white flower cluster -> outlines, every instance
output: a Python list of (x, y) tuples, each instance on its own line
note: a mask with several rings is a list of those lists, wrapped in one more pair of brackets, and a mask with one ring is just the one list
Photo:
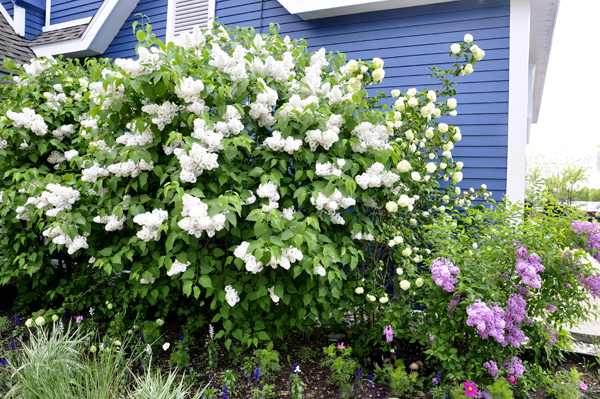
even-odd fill
[(105, 224), (106, 231), (114, 231), (122, 229), (125, 221), (126, 221), (126, 217), (124, 215), (120, 220), (117, 215), (111, 214), (112, 215), (96, 216), (94, 217), (93, 221), (97, 223)]
[(333, 144), (339, 140), (340, 127), (345, 123), (345, 119), (343, 119), (341, 115), (336, 114), (332, 114), (329, 118), (326, 125), (326, 129), (323, 133), (321, 130), (315, 130), (307, 131), (305, 140), (309, 145), (312, 151), (316, 151), (320, 144), (325, 150), (329, 150)]
[(290, 98), (278, 111), (279, 115), (288, 118), (296, 118), (294, 111), (297, 111), (301, 115), (305, 115), (313, 112), (309, 109), (305, 110), (306, 107), (311, 104), (319, 104), (319, 97), (312, 95), (307, 97), (306, 99), (302, 99), (298, 94), (293, 94)]
[[(124, 162), (113, 164), (108, 166), (107, 169), (108, 171), (118, 177), (136, 177), (140, 175), (144, 171), (151, 171), (154, 166), (153, 162), (148, 163), (144, 160), (140, 159), (137, 165), (131, 160)], [(97, 170), (100, 171), (101, 167)]]
[(216, 44), (213, 44), (212, 48), (211, 57), (209, 61), (209, 65), (214, 67), (221, 72), (228, 74), (234, 82), (236, 84), (248, 77), (246, 70), (246, 65), (248, 62), (245, 58), (247, 52), (242, 45), (238, 45), (234, 50), (231, 57)]
[(283, 267), (284, 269), (289, 270), (291, 266), (291, 263), (295, 263), (296, 261), (300, 261), (304, 258), (302, 252), (298, 249), (291, 246), (287, 248), (282, 249), (282, 257), (279, 259), (272, 255), (271, 259), (267, 265), (275, 269), (279, 266)]
[(69, 150), (64, 153), (64, 155), (67, 161), (69, 162), (75, 157), (79, 155), (78, 151), (73, 149), (74, 150)]
[[(319, 192), (317, 198), (311, 197), (311, 204), (315, 205), (316, 209), (319, 211), (325, 211), (330, 216), (332, 224), (338, 224), (343, 225), (345, 222), (341, 215), (335, 212), (341, 208), (346, 209), (356, 204), (356, 200), (351, 197), (344, 197), (340, 191), (336, 188), (333, 194), (328, 197), (321, 192)], [(318, 214), (321, 218), (321, 212)]]
[(197, 179), (197, 176), (200, 176), (204, 170), (210, 170), (218, 167), (218, 154), (211, 153), (203, 146), (197, 143), (193, 143), (188, 155), (186, 150), (181, 148), (175, 149), (174, 152), (180, 163), (182, 168), (180, 175), (181, 182), (195, 183)]
[(326, 276), (326, 271), (324, 267), (319, 263), (318, 265), (314, 267), (313, 271), (313, 275), (318, 275), (324, 277)]
[[(108, 109), (113, 102), (123, 97), (125, 86), (121, 83), (118, 87), (114, 82), (108, 85), (105, 90), (102, 80), (98, 82), (89, 83), (90, 99), (97, 105), (101, 105), (103, 109)], [(109, 69), (103, 69), (102, 74), (103, 78), (108, 79), (107, 76), (119, 78), (123, 78), (121, 73), (108, 70)]]
[(258, 120), (259, 126), (270, 128), (274, 123), (274, 118), (272, 115), (272, 111), (278, 99), (278, 93), (266, 85), (266, 84), (262, 79), (258, 79), (258, 83), (263, 86), (265, 91), (260, 93), (256, 97), (256, 101), (249, 104), (250, 108), (249, 114), (253, 119)]
[(58, 111), (58, 105), (67, 101), (67, 97), (65, 93), (62, 92), (62, 87), (59, 85), (55, 85), (55, 90), (57, 86), (60, 87), (59, 93), (55, 94), (53, 94), (49, 92), (44, 92), (43, 95), (47, 100), (47, 104), (48, 108), (54, 110), (54, 111)]
[(155, 209), (151, 212), (148, 212), (141, 214), (136, 215), (133, 219), (133, 222), (142, 226), (142, 230), (137, 232), (137, 237), (146, 242), (159, 239), (158, 230), (161, 225), (163, 221), (168, 219), (168, 212), (161, 209)]
[(200, 238), (203, 232), (205, 231), (209, 237), (213, 237), (217, 231), (223, 230), (225, 224), (226, 218), (223, 212), (212, 217), (208, 216), (208, 206), (198, 198), (184, 193), (183, 200), (183, 206), (182, 215), (184, 218), (178, 222), (178, 226), (182, 229), (188, 232), (188, 234)]
[(321, 85), (322, 79), (323, 68), (329, 65), (326, 59), (326, 52), (325, 48), (322, 48), (312, 55), (309, 66), (305, 70), (305, 75), (302, 81), (304, 84), (301, 89), (302, 94), (307, 95), (313, 95), (324, 94), (328, 92), (332, 84), (328, 83)]
[(202, 47), (206, 41), (203, 33), (200, 29), (198, 25), (194, 25), (192, 33), (186, 32), (182, 33), (181, 35), (176, 38), (176, 43), (182, 47), (187, 51), (193, 48), (196, 49)]
[(52, 217), (56, 217), (60, 211), (69, 211), (72, 209), (72, 205), (80, 198), (80, 194), (77, 190), (57, 184), (50, 183), (46, 187), (46, 191), (43, 192), (40, 197), (29, 197), (26, 204), (34, 204), (39, 209), (43, 209), (52, 204), (53, 208), (46, 210), (46, 215)]
[(82, 171), (82, 176), (81, 180), (86, 182), (95, 183), (100, 176), (105, 177), (109, 177), (109, 172), (106, 168), (100, 167), (97, 161), (94, 161), (94, 165), (89, 168), (84, 168)]
[(123, 59), (119, 58), (114, 61), (114, 63), (126, 72), (130, 74), (132, 78), (137, 78), (144, 75), (149, 75), (156, 70), (159, 69), (162, 63), (159, 59), (159, 54), (157, 54), (163, 50), (153, 47), (150, 51), (141, 45), (138, 49), (139, 56), (139, 60), (127, 59)]
[(255, 274), (263, 270), (263, 263), (256, 260), (255, 256), (246, 252), (250, 244), (249, 242), (244, 241), (238, 246), (234, 252), (234, 257), (241, 259), (244, 263), (247, 271)]
[(269, 204), (266, 210), (272, 209), (276, 209), (279, 207), (278, 200), (281, 198), (277, 190), (277, 186), (273, 182), (269, 182), (265, 184), (260, 184), (258, 189), (256, 193), (260, 198), (269, 198)]
[(229, 104), (225, 113), (222, 117), (224, 121), (218, 122), (215, 124), (214, 129), (217, 133), (221, 133), (224, 137), (228, 137), (240, 134), (244, 128), (244, 126), (241, 121), (241, 116), (237, 108)]
[(59, 152), (57, 151), (52, 151), (47, 160), (48, 160), (49, 163), (57, 165), (54, 167), (57, 168), (59, 164), (66, 160), (65, 156)]
[(415, 202), (417, 198), (415, 197), (410, 197), (405, 194), (402, 194), (397, 201), (398, 206), (407, 208), (409, 210), (407, 211), (412, 211)]
[(200, 80), (196, 80), (192, 77), (184, 77), (175, 88), (175, 93), (178, 98), (182, 99), (186, 102), (191, 103), (200, 102), (201, 100), (204, 105), (203, 99), (202, 101), (201, 97), (201, 93), (204, 89), (204, 83)]
[(170, 155), (173, 154), (175, 149), (179, 148), (183, 144), (183, 140), (174, 140), (169, 143), (169, 145), (162, 144), (163, 151), (164, 151), (166, 155)]
[(150, 127), (151, 126), (147, 126), (145, 130), (141, 131), (139, 129), (141, 126), (137, 124), (131, 125), (133, 124), (129, 123), (125, 126), (129, 129), (135, 131), (132, 133), (127, 131), (122, 135), (115, 139), (116, 143), (121, 144), (125, 146), (143, 146), (154, 142), (155, 136)]
[(295, 212), (295, 210), (293, 206), (292, 207), (286, 208), (285, 208), (282, 210), (283, 216), (286, 220), (290, 221), (293, 220), (294, 216), (293, 215)]
[(43, 71), (51, 66), (51, 65), (56, 64), (56, 60), (51, 56), (47, 56), (39, 60), (31, 59), (30, 64), (24, 64), (23, 67), (28, 75), (35, 77), (39, 76)]
[(162, 105), (148, 103), (142, 107), (142, 112), (152, 115), (156, 114), (158, 116), (151, 119), (154, 124), (162, 131), (166, 126), (166, 125), (170, 124), (179, 111), (179, 107), (175, 104), (168, 101), (164, 101)]
[(76, 235), (73, 239), (69, 236), (63, 232), (59, 225), (55, 227), (51, 227), (43, 231), (42, 235), (50, 239), (52, 239), (52, 243), (66, 246), (68, 250), (68, 254), (73, 254), (78, 250), (82, 248), (88, 248), (87, 238), (84, 236)]
[(373, 235), (369, 233), (364, 233), (360, 232), (356, 234), (352, 233), (351, 234), (351, 238), (355, 240), (359, 240), (374, 241), (375, 239)]
[(4, 149), (7, 147), (7, 143), (8, 144), (6, 140), (0, 140), (0, 149)]
[(190, 265), (192, 263), (188, 262), (185, 264), (182, 263), (177, 260), (175, 260), (172, 265), (170, 270), (168, 271), (167, 272), (167, 276), (172, 276), (180, 273), (184, 273)]
[(285, 139), (283, 139), (280, 131), (273, 131), (273, 136), (265, 139), (264, 145), (268, 147), (273, 151), (282, 152), (284, 151), (291, 155), (292, 155), (294, 151), (298, 151), (301, 147), (302, 143), (302, 139), (294, 139), (291, 135)]
[(38, 136), (43, 136), (48, 132), (48, 127), (44, 120), (43, 116), (36, 114), (32, 109), (25, 107), (27, 108), (23, 108), (21, 113), (14, 112), (10, 110), (6, 112), (6, 116), (13, 121), (13, 125), (18, 128), (20, 127), (24, 127), (34, 133)]
[(343, 172), (342, 173), (342, 169), (347, 162), (343, 159), (337, 159), (336, 164), (332, 164), (331, 162), (327, 162), (323, 164), (319, 163), (316, 163), (315, 168), (315, 174), (318, 176), (328, 176), (333, 175), (341, 177)]
[(401, 178), (391, 171), (384, 171), (384, 165), (378, 162), (376, 162), (362, 174), (356, 176), (355, 180), (358, 185), (363, 189), (367, 189), (371, 187), (379, 187), (382, 185), (391, 189), (395, 183)]
[(250, 197), (244, 200), (243, 198), (242, 200), (245, 205), (250, 205), (256, 202), (256, 197), (252, 191), (250, 190), (249, 189), (250, 195)]
[(362, 122), (352, 130), (351, 134), (358, 139), (359, 143), (355, 145), (353, 150), (360, 153), (364, 153), (370, 148), (376, 151), (381, 151), (385, 149), (390, 149), (391, 147), (389, 143), (389, 134), (385, 125), (374, 125), (369, 122)]
[(232, 307), (240, 301), (240, 299), (236, 290), (230, 285), (229, 285), (225, 287), (226, 295), (226, 300), (228, 304)]
[(264, 77), (270, 76), (277, 81), (282, 82), (287, 80), (291, 76), (296, 75), (293, 71), (295, 66), (293, 57), (290, 52), (285, 52), (283, 55), (281, 60), (277, 60), (270, 55), (266, 58), (264, 62), (258, 57), (255, 57), (248, 67), (249, 71), (259, 74)]

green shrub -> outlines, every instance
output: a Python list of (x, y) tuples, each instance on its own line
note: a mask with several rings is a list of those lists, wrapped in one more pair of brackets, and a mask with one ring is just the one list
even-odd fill
[(274, 343), (270, 342), (265, 349), (256, 349), (253, 353), (256, 360), (256, 364), (260, 371), (262, 376), (266, 379), (271, 379), (275, 376), (273, 374), (278, 372), (281, 370), (281, 366), (279, 363), (279, 353), (273, 349), (273, 344)]
[(503, 378), (497, 378), (492, 385), (488, 386), (489, 391), (494, 399), (513, 399), (513, 392), (512, 388), (507, 380)]
[(551, 380), (551, 384), (547, 388), (549, 396), (556, 399), (577, 399), (581, 397), (580, 380), (581, 375), (574, 366), (569, 372), (562, 370), (555, 374), (555, 375)]

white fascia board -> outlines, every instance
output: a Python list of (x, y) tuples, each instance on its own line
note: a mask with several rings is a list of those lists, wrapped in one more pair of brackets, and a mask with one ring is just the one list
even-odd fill
[(37, 57), (62, 54), (69, 57), (79, 57), (100, 55), (103, 54), (118, 32), (127, 18), (135, 8), (139, 0), (104, 0), (104, 1), (88, 25), (81, 38), (60, 42), (36, 46), (31, 46)]
[(13, 29), (14, 29), (14, 22), (12, 18), (2, 4), (0, 2), (0, 12), (5, 18)]
[(175, 4), (176, 0), (168, 0), (167, 13), (166, 36), (166, 43), (173, 41), (174, 37), (175, 19)]
[(330, 0), (326, 1), (320, 0), (278, 0), (281, 5), (291, 14), (295, 14), (306, 20), (324, 18), (352, 14), (391, 9), (405, 8), (424, 5), (449, 2), (454, 0)]
[(45, 19), (45, 27), (43, 27), (43, 30), (46, 26), (50, 26), (51, 24), (51, 0), (46, 0)]
[(530, 19), (531, 13), (530, 0), (510, 0), (510, 9), (509, 94), (508, 127), (507, 184), (506, 196), (512, 202), (524, 201), (525, 197), (527, 163), (526, 162), (526, 151), (528, 124), (528, 111), (530, 79), (529, 54)]
[(88, 18), (83, 18), (75, 20), (65, 22), (57, 24), (47, 25), (42, 28), (43, 33), (44, 32), (53, 31), (62, 29), (75, 26), (87, 24), (91, 22), (92, 18), (93, 17), (86, 17)]

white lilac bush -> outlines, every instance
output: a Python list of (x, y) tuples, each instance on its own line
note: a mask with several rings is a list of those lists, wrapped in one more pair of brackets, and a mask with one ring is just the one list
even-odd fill
[(132, 308), (151, 318), (176, 313), (198, 326), (210, 321), (223, 325), (216, 338), (225, 337), (228, 348), (232, 337), (250, 345), (281, 336), (294, 327), (303, 331), (312, 323), (340, 320), (346, 310), (362, 304), (369, 311), (388, 301), (386, 295), (365, 285), (365, 278), (382, 277), (381, 259), (392, 253), (419, 262), (429, 255), (421, 229), (449, 207), (490, 195), (484, 188), (472, 193), (453, 186), (462, 180), (462, 163), (453, 161), (452, 150), (461, 137), (460, 129), (439, 120), (458, 111), (450, 78), (471, 73), (484, 54), (467, 34), (463, 43), (452, 45), (449, 69), (431, 68), (439, 86), (432, 90), (393, 90), (389, 102), (385, 93), (373, 94), (370, 87), (385, 78), (384, 60), (348, 61), (340, 53), (308, 52), (304, 41), (281, 38), (274, 27), (269, 34), (256, 34), (248, 28), (232, 30), (217, 24), (211, 29), (184, 34), (178, 44), (157, 41), (149, 25), (137, 32), (139, 60), (87, 60), (85, 68), (76, 61), (48, 58), (32, 60), (13, 78), (18, 84), (2, 86), (0, 129), (1, 216), (2, 220), (0, 282), (18, 284), (21, 302), (40, 301), (75, 309), (111, 303)]

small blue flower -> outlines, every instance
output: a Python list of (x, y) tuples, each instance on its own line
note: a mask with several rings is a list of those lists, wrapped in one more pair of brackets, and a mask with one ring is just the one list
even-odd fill
[(65, 312), (63, 316), (66, 320), (67, 319), (69, 315), (69, 313)]
[(253, 377), (256, 381), (260, 381), (260, 379), (261, 373), (259, 368), (257, 368), (254, 373), (254, 377)]
[(292, 366), (292, 372), (296, 372), (296, 370), (298, 366), (297, 362), (296, 364), (295, 362)]
[(370, 374), (369, 375), (368, 373), (367, 378), (369, 381), (373, 381), (374, 379), (374, 375)]
[(361, 368), (358, 368), (357, 373), (357, 381), (359, 381), (360, 383), (362, 375), (362, 371)]
[(143, 340), (143, 336), (141, 330), (138, 332), (138, 336), (140, 340)]
[(210, 373), (208, 377), (210, 382), (212, 379), (212, 375), (211, 376)]
[(19, 325), (20, 321), (20, 318), (17, 316), (15, 316), (14, 321), (16, 325)]
[(180, 341), (184, 340), (185, 336), (184, 333), (180, 333), (178, 334), (179, 338)]
[(7, 363), (6, 359), (2, 358), (0, 358), (0, 366), (4, 367), (5, 365), (6, 367)]
[(222, 398), (225, 399), (229, 399), (229, 391), (227, 385), (222, 389)]
[(14, 340), (15, 339), (11, 337), (10, 341), (12, 342), (10, 343), (9, 347), (11, 350), (15, 350), (16, 348), (16, 344)]

